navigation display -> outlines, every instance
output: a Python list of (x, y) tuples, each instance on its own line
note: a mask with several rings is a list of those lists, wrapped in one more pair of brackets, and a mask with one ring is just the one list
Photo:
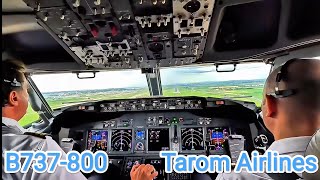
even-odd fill
[(131, 151), (132, 145), (132, 130), (130, 129), (122, 129), (120, 130), (112, 130), (111, 145), (111, 151), (120, 151), (118, 152), (127, 151)]
[(208, 128), (207, 133), (211, 134), (210, 135), (210, 141), (209, 145), (211, 150), (224, 150), (224, 143), (227, 138), (228, 138), (229, 134), (229, 129), (227, 128), (219, 127), (216, 127), (212, 128)]
[(151, 151), (156, 151), (169, 150), (170, 148), (169, 129), (167, 128), (164, 128), (160, 129), (149, 129), (148, 132), (148, 150)]
[(183, 150), (204, 150), (203, 132), (203, 128), (201, 127), (197, 128), (181, 128), (182, 149)]
[(108, 131), (104, 130), (89, 130), (88, 132), (87, 145), (87, 149), (93, 152), (95, 152), (99, 150), (107, 151)]

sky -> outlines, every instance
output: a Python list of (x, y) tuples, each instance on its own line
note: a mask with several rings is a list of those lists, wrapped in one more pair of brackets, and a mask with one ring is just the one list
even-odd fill
[[(145, 74), (141, 74), (141, 70), (124, 70), (122, 71), (115, 71), (101, 72), (97, 73), (95, 78), (91, 79), (78, 79), (76, 75), (71, 73), (55, 74), (49, 74), (33, 75), (32, 78), (41, 92), (71, 91), (74, 90), (102, 89), (136, 87), (147, 87), (147, 84)], [(246, 80), (255, 79), (266, 79), (270, 70), (270, 66), (263, 63), (251, 63), (249, 64), (239, 64), (234, 72), (219, 73), (215, 71), (215, 66), (190, 66), (170, 68), (164, 68), (160, 70), (162, 85), (172, 85), (182, 83), (190, 83), (212, 81)]]

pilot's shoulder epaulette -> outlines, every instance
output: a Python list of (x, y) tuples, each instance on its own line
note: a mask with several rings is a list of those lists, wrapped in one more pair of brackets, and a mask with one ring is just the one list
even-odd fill
[(47, 137), (45, 136), (50, 136), (50, 134), (44, 133), (29, 132), (25, 132), (24, 135), (29, 135), (37, 137), (44, 139)]

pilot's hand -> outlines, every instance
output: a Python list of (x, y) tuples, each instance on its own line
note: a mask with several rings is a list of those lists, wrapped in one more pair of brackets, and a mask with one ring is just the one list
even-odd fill
[(158, 174), (158, 173), (152, 165), (148, 164), (147, 165), (143, 164), (137, 164), (133, 166), (131, 172), (130, 171), (131, 180), (151, 180), (155, 178)]

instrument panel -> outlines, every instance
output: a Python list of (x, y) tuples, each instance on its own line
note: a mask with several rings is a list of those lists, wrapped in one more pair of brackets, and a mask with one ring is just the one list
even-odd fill
[[(233, 164), (238, 159), (240, 150), (246, 150), (250, 153), (254, 148), (251, 127), (249, 124), (255, 121), (257, 116), (253, 111), (242, 105), (227, 100), (206, 98), (186, 97), (180, 98), (158, 98), (127, 100), (113, 100), (77, 105), (67, 109), (62, 113), (74, 118), (74, 123), (65, 119), (67, 123), (72, 124), (68, 137), (75, 137), (73, 142), (77, 142), (82, 148), (77, 151), (89, 150), (94, 152), (100, 150), (107, 152), (109, 157), (113, 164), (121, 169), (121, 174), (130, 179), (129, 173), (132, 167), (136, 162), (143, 163), (149, 163), (155, 166), (160, 175), (161, 179), (189, 179), (190, 174), (176, 174), (172, 173), (166, 174), (164, 171), (164, 161), (159, 156), (159, 151), (176, 151), (180, 154), (207, 155), (227, 155), (231, 157)], [(103, 112), (104, 107), (114, 107), (113, 111)], [(143, 107), (142, 104), (150, 110), (139, 110), (131, 107)], [(196, 104), (201, 104), (200, 108), (196, 109)]]
[[(112, 153), (116, 152), (123, 153), (136, 153), (147, 152), (152, 153), (161, 151), (172, 150), (171, 147), (170, 128), (148, 128), (147, 131), (148, 136), (145, 140), (146, 130), (136, 130), (134, 135), (132, 129), (116, 129), (109, 131), (111, 135), (110, 144), (108, 140), (108, 131), (104, 130), (89, 130), (87, 133), (87, 145), (86, 149), (95, 152), (101, 150)], [(188, 151), (205, 151), (204, 128), (200, 127), (191, 127), (187, 128), (180, 128), (181, 140), (181, 152)], [(208, 128), (208, 133), (210, 133), (210, 137), (209, 144), (210, 150), (218, 152), (224, 150), (224, 143), (228, 137), (227, 133), (223, 132), (219, 130), (228, 131), (224, 128), (220, 127), (214, 127), (212, 128)]]
[[(233, 131), (228, 120), (223, 120), (219, 119), (198, 117), (194, 115), (190, 118), (178, 116), (167, 116), (173, 113), (166, 113), (163, 115), (155, 114), (152, 116), (135, 119), (141, 115), (125, 116), (122, 118), (105, 122), (97, 122), (92, 126), (96, 128), (86, 130), (86, 143), (85, 148), (94, 152), (98, 150), (102, 150), (107, 152), (111, 155), (131, 154), (132, 155), (137, 154), (143, 156), (146, 154), (157, 154), (161, 151), (172, 150), (178, 151), (182, 153), (204, 153), (208, 150), (213, 154), (227, 154), (227, 145), (226, 143), (230, 134), (237, 134), (237, 132)], [(130, 119), (125, 118), (130, 117)]]
[[(206, 153), (217, 154), (227, 154), (228, 150), (228, 143), (230, 135), (243, 135), (252, 148), (253, 146), (252, 136), (248, 122), (254, 122), (257, 116), (252, 110), (245, 106), (251, 104), (240, 104), (227, 100), (211, 98), (184, 97), (170, 98), (164, 98), (152, 98), (125, 100), (113, 100), (90, 103), (86, 103), (74, 106), (64, 110), (76, 116), (80, 113), (78, 117), (82, 123), (73, 125), (70, 131), (76, 131), (82, 134), (81, 146), (82, 150), (86, 149), (91, 151), (104, 150), (111, 156), (123, 155), (136, 156), (145, 156), (151, 154), (158, 155), (159, 151), (171, 150), (186, 154), (202, 154)], [(144, 109), (140, 109), (136, 107), (144, 107)]]

